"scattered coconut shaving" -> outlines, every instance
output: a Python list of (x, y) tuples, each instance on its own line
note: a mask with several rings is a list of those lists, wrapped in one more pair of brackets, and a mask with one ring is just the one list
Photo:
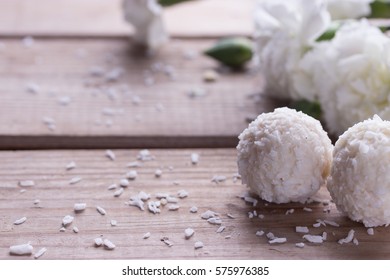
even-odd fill
[(126, 177), (130, 180), (135, 180), (137, 178), (137, 174), (138, 175), (136, 170), (129, 170), (131, 171), (127, 172)]
[(235, 219), (235, 216), (233, 214), (227, 213), (227, 217), (231, 219)]
[(305, 244), (301, 242), (300, 243), (296, 243), (295, 246), (299, 248), (304, 248)]
[(117, 184), (111, 184), (110, 187), (109, 185), (107, 189), (109, 190), (113, 190), (117, 188), (118, 187)]
[(26, 180), (22, 181), (19, 181), (19, 186), (22, 187), (33, 187), (35, 184), (36, 183), (32, 180)]
[(192, 213), (197, 213), (198, 209), (196, 206), (192, 206), (189, 211)]
[(325, 242), (327, 239), (327, 232), (323, 232), (322, 237), (322, 238)]
[(76, 233), (80, 232), (79, 231), (78, 227), (74, 226), (73, 228), (73, 232)]
[(348, 233), (347, 237), (344, 238), (339, 240), (338, 241), (339, 244), (344, 244), (352, 242), (354, 237), (355, 231), (351, 229)]
[(217, 184), (222, 182), (226, 181), (227, 177), (226, 179), (226, 176), (220, 175), (214, 175), (211, 180), (211, 182), (213, 182)]
[(216, 231), (216, 233), (222, 233), (225, 229), (227, 227), (223, 226), (220, 226)]
[(175, 204), (171, 205), (169, 205), (168, 208), (169, 211), (176, 211), (181, 207), (179, 205)]
[(99, 206), (97, 206), (96, 209), (98, 212), (99, 213), (102, 215), (106, 215), (106, 213), (105, 209)]
[(10, 254), (13, 255), (31, 255), (33, 251), (33, 246), (29, 243), (25, 244), (22, 244), (10, 246), (9, 251)]
[(205, 212), (201, 214), (201, 218), (204, 219), (208, 219), (213, 217), (218, 216), (218, 213), (215, 212), (210, 210), (209, 210), (205, 211)]
[(192, 153), (191, 156), (191, 163), (194, 165), (198, 164), (199, 160), (199, 154), (197, 153)]
[(319, 244), (323, 243), (323, 239), (322, 236), (318, 235), (311, 235), (307, 234), (303, 236), (304, 239), (311, 243), (318, 244)]
[(77, 214), (77, 212), (81, 212), (85, 210), (87, 205), (86, 203), (75, 203), (74, 206), (74, 210)]
[(114, 243), (107, 239), (104, 239), (103, 242), (104, 248), (108, 250), (112, 250), (116, 248), (114, 247), (116, 247)]
[(184, 232), (185, 238), (185, 239), (189, 239), (190, 238), (194, 235), (195, 231), (191, 228), (187, 228), (187, 230), (186, 228)]
[(288, 215), (293, 214), (295, 210), (294, 209), (290, 209), (286, 211), (285, 214), (286, 215)]
[(151, 234), (152, 233), (148, 232), (143, 235), (143, 239), (147, 239), (150, 238)]
[(65, 232), (66, 230), (66, 228), (64, 227), (62, 227), (58, 230), (61, 232)]
[(162, 171), (161, 169), (156, 169), (155, 172), (155, 177), (157, 178), (161, 177), (163, 172)]
[(178, 203), (179, 201), (176, 197), (168, 196), (165, 198), (168, 203)]
[(273, 239), (268, 241), (270, 245), (271, 244), (282, 244), (287, 242), (287, 238), (275, 238)]
[(207, 219), (207, 223), (208, 222), (211, 224), (219, 225), (222, 224), (222, 220), (220, 218), (216, 217), (212, 217), (212, 218)]
[(161, 241), (167, 245), (169, 247), (171, 247), (175, 244), (171, 241), (170, 241), (168, 237), (165, 237), (161, 238)]
[(73, 177), (69, 182), (70, 185), (75, 184), (81, 181), (83, 179), (80, 177)]
[(298, 233), (309, 233), (309, 231), (308, 227), (304, 226), (296, 226), (295, 232), (296, 231)]
[(270, 240), (275, 239), (276, 238), (274, 234), (272, 232), (268, 232), (266, 235), (266, 237)]
[(120, 182), (120, 186), (124, 188), (128, 187), (130, 183), (127, 179), (121, 179)]
[[(309, 212), (312, 212), (313, 211), (312, 208), (305, 207), (304, 206), (303, 211)], [(302, 242), (302, 244), (303, 244), (303, 243)]]
[(148, 202), (148, 208), (151, 213), (156, 214), (161, 212), (160, 208), (159, 210), (160, 203), (157, 201), (152, 201)]
[(115, 196), (113, 197), (118, 197), (122, 195), (124, 191), (124, 188), (119, 188), (119, 189), (115, 191), (113, 195)]
[(132, 161), (134, 162), (129, 162), (126, 166), (130, 168), (135, 168), (143, 166), (141, 165), (143, 164), (138, 161)]
[(105, 156), (109, 158), (109, 159), (113, 161), (117, 158), (116, 157), (115, 153), (111, 150), (109, 150), (109, 149), (105, 151)]
[(111, 226), (115, 227), (116, 225), (117, 227), (117, 221), (113, 219), (110, 221)]
[(261, 231), (256, 231), (255, 235), (259, 237), (263, 236), (265, 233), (264, 231), (260, 230)]
[(374, 229), (372, 228), (368, 228), (367, 230), (367, 234), (370, 235), (374, 235)]
[(154, 159), (154, 158), (151, 154), (149, 150), (145, 149), (140, 151), (137, 157), (138, 160), (145, 161), (149, 161)]
[(186, 190), (182, 189), (183, 190), (179, 190), (177, 194), (180, 199), (186, 198), (189, 194)]
[(41, 248), (38, 252), (34, 254), (34, 259), (37, 259), (44, 255), (47, 250), (46, 248)]
[(359, 243), (358, 239), (354, 238), (353, 241), (353, 245), (354, 243), (357, 247), (359, 244)]
[(103, 239), (100, 237), (96, 238), (95, 237), (94, 242), (96, 247), (101, 247), (99, 246), (103, 245)]
[(69, 225), (73, 222), (74, 218), (74, 217), (70, 215), (66, 215), (63, 219), (62, 221), (62, 225), (65, 227)]
[(22, 217), (22, 218), (15, 220), (13, 224), (16, 225), (20, 225), (24, 223), (25, 221), (26, 223), (27, 217)]
[(341, 226), (337, 223), (333, 221), (327, 220), (322, 221), (327, 225), (333, 226), (335, 227), (339, 227)]
[(66, 170), (70, 170), (76, 168), (76, 163), (73, 161), (72, 161), (65, 166)]
[(195, 242), (194, 247), (195, 249), (199, 249), (204, 247), (204, 246), (203, 242), (199, 241), (196, 241), (198, 242)]

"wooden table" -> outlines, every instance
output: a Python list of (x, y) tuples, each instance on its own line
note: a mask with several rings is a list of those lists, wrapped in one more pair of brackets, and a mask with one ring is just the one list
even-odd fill
[[(247, 126), (248, 120), (263, 112), (269, 111), (281, 104), (259, 94), (262, 83), (259, 73), (251, 66), (244, 72), (228, 72), (200, 53), (219, 38), (228, 35), (251, 35), (251, 17), (254, 1), (243, 4), (233, 0), (207, 0), (180, 5), (167, 10), (166, 19), (172, 41), (153, 57), (148, 57), (131, 47), (129, 36), (131, 29), (120, 20), (119, 1), (74, 0), (61, 3), (45, 0), (5, 0), (0, 3), (0, 150), (0, 259), (34, 259), (30, 256), (9, 256), (9, 246), (30, 242), (36, 251), (43, 247), (48, 248), (42, 259), (361, 259), (386, 259), (390, 257), (388, 228), (379, 227), (371, 237), (362, 225), (341, 216), (332, 203), (325, 188), (321, 189), (315, 201), (309, 205), (293, 204), (278, 205), (259, 201), (256, 207), (240, 198), (247, 190), (236, 177), (236, 152), (237, 136)], [(169, 204), (161, 207), (161, 214), (156, 214), (127, 205), (131, 197), (144, 190), (155, 202), (157, 193), (167, 193), (176, 197), (179, 190), (186, 190), (189, 196), (178, 200), (179, 210), (169, 211)], [(328, 239), (321, 245), (306, 244), (305, 248), (297, 248), (295, 244), (303, 241), (302, 234), (295, 232), (295, 226), (308, 226), (312, 235), (327, 232)], [(113, 184), (118, 184), (131, 169), (137, 169), (138, 175), (118, 198), (114, 196), (115, 190), (106, 189)], [(207, 209), (218, 213), (225, 230), (217, 234), (218, 226), (209, 223), (200, 217)], [(287, 244), (269, 245), (267, 237), (255, 235), (257, 231), (272, 232), (275, 236), (287, 238)], [(141, 149), (150, 149), (153, 160), (141, 162), (142, 166), (128, 167), (129, 163), (135, 161)], [(113, 251), (94, 246), (94, 239), (100, 236), (107, 238), (117, 245)], [(202, 73), (210, 68), (220, 72), (220, 78), (214, 83), (203, 83)], [(360, 244), (337, 244), (338, 240), (345, 237), (352, 228)], [(67, 215), (75, 216), (74, 221), (64, 232), (60, 231), (62, 219)], [(312, 227), (318, 219), (335, 221), (340, 227), (327, 226)], [(112, 81), (100, 75), (102, 68), (104, 73), (120, 71), (122, 75)], [(87, 203), (86, 211), (74, 214), (73, 205), (80, 202)], [(184, 239), (185, 228), (193, 228), (196, 233), (189, 239)], [(35, 186), (21, 187), (18, 182), (33, 179)], [(105, 154), (105, 149), (112, 149), (117, 158), (110, 160)], [(196, 165), (191, 162), (191, 153), (199, 153), (200, 159)], [(215, 176), (226, 176), (226, 181), (216, 183), (211, 179)], [(27, 216), (27, 222), (14, 226), (14, 220)], [(76, 162), (76, 169), (65, 170), (70, 161)], [(34, 43), (30, 45), (28, 39), (21, 40), (26, 34), (34, 37)], [(194, 249), (195, 241), (203, 241), (202, 249)], [(98, 205), (108, 212), (103, 216), (96, 211)], [(191, 96), (192, 91), (205, 92), (205, 96)], [(168, 238), (174, 246), (168, 247), (162, 238)], [(69, 183), (76, 176), (83, 180), (74, 184)], [(156, 168), (162, 170), (162, 177), (155, 177)], [(197, 214), (189, 211), (194, 205), (198, 208)], [(79, 229), (78, 233), (72, 232), (73, 225)], [(142, 237), (150, 231), (148, 240)], [(111, 226), (112, 219), (118, 223)]]

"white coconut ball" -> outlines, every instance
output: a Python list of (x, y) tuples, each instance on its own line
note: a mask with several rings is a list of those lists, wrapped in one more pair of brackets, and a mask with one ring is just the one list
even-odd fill
[(355, 221), (363, 222), (365, 226), (370, 227), (384, 225), (390, 223), (390, 122), (381, 120), (377, 115), (373, 118), (359, 123), (348, 129), (338, 140), (335, 145), (334, 154), (334, 159), (330, 178), (328, 184), (328, 189), (339, 210)]
[(319, 121), (301, 112), (286, 108), (278, 108), (274, 112), (260, 114), (239, 137), (240, 141), (237, 147), (238, 153), (238, 165), (239, 173), (242, 177), (242, 182), (248, 186), (252, 192), (256, 193), (263, 199), (269, 202), (281, 203), (294, 202), (304, 202), (319, 190), (325, 183), (331, 169), (333, 147), (327, 134), (323, 129)]

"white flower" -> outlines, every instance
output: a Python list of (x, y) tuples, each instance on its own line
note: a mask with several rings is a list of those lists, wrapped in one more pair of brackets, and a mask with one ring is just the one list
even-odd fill
[(148, 47), (153, 50), (157, 48), (168, 40), (168, 36), (164, 26), (162, 15), (163, 10), (161, 6), (154, 0), (123, 0), (123, 10), (125, 19), (135, 27), (134, 41), (139, 44), (144, 45)]
[(360, 17), (367, 16), (371, 13), (371, 9), (370, 4), (375, 0), (328, 0), (328, 9), (330, 13), (333, 20), (358, 18)]
[(324, 0), (291, 0), (287, 1), (283, 0), (260, 0), (255, 13), (256, 33), (256, 39), (260, 66), (266, 82), (265, 92), (281, 98), (301, 98), (299, 92), (295, 92), (293, 82), (293, 75), (303, 55), (311, 46), (314, 42), (327, 28), (330, 22), (330, 17), (326, 7)]
[(306, 72), (312, 74), (315, 88), (323, 110), (325, 120), (329, 131), (339, 135), (355, 124), (377, 114), (386, 119), (390, 119), (390, 39), (377, 28), (369, 25), (366, 21), (350, 22), (343, 25), (330, 42), (320, 44), (302, 60), (301, 66)]

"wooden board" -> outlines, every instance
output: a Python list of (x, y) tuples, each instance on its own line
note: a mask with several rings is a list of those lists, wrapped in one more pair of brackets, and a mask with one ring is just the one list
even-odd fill
[[(108, 186), (119, 181), (129, 169), (126, 164), (136, 159), (139, 150), (117, 150), (115, 162), (105, 158), (103, 150), (77, 151), (38, 151), (0, 152), (0, 259), (32, 259), (32, 257), (9, 256), (9, 245), (30, 242), (36, 250), (45, 247), (49, 250), (41, 259), (388, 259), (390, 255), (390, 231), (385, 227), (376, 228), (374, 236), (369, 236), (364, 227), (341, 216), (332, 204), (325, 206), (321, 203), (275, 205), (260, 201), (256, 208), (237, 197), (247, 190), (239, 181), (234, 184), (232, 177), (236, 170), (236, 153), (234, 149), (150, 150), (156, 160), (145, 162), (137, 169), (138, 176), (118, 199), (113, 196), (113, 191), (106, 190)], [(154, 200), (156, 193), (167, 192), (174, 196), (181, 189), (188, 190), (189, 196), (179, 201), (180, 209), (174, 212), (168, 211), (166, 206), (156, 215), (125, 204), (131, 196), (142, 190), (150, 194)], [(308, 226), (311, 234), (328, 233), (328, 238), (323, 244), (315, 246), (308, 244), (302, 249), (295, 247), (295, 243), (303, 241), (302, 234), (295, 233), (295, 226)], [(218, 212), (226, 229), (221, 233), (216, 233), (218, 226), (209, 224), (199, 216), (207, 210)], [(266, 236), (259, 237), (254, 234), (259, 230), (273, 232), (277, 237), (287, 237), (287, 244), (269, 245)], [(112, 251), (94, 247), (94, 239), (101, 235), (109, 239), (118, 246)], [(59, 231), (64, 215), (75, 215), (73, 225), (79, 227), (79, 233), (73, 233), (71, 227), (64, 232)], [(350, 229), (355, 229), (358, 246), (351, 243), (340, 245), (336, 241), (345, 237)], [(317, 219), (326, 219), (339, 223), (341, 227), (328, 227), (312, 228)], [(21, 180), (35, 180), (35, 186), (27, 188), (23, 194), (17, 182)], [(78, 202), (87, 202), (87, 208), (83, 213), (73, 214), (73, 205)], [(211, 178), (215, 175), (227, 176), (227, 181), (218, 184), (212, 183)], [(194, 152), (201, 154), (198, 165), (191, 164), (189, 155)], [(195, 229), (195, 236), (185, 241), (184, 230), (189, 227)], [(166, 236), (175, 244), (170, 248), (159, 240)], [(255, 211), (264, 216), (263, 220), (257, 217), (249, 219), (247, 213)], [(74, 169), (66, 171), (64, 166), (74, 160), (78, 166)], [(78, 175), (83, 181), (73, 185), (69, 185), (69, 180)], [(101, 216), (94, 208), (98, 205), (105, 208), (107, 215)], [(14, 220), (27, 216), (27, 221), (21, 225), (13, 225)], [(161, 168), (163, 172), (162, 178), (154, 178), (155, 168)], [(194, 241), (202, 241), (205, 248), (194, 250)], [(319, 198), (329, 200), (328, 193), (323, 189)], [(190, 206), (198, 206), (198, 214), (189, 212)], [(115, 228), (110, 225), (111, 218), (119, 222)], [(152, 233), (149, 239), (142, 238), (146, 232)], [(284, 214), (290, 209), (296, 210), (292, 215)], [(303, 211), (304, 206), (312, 208), (312, 212)], [(39, 206), (32, 204), (36, 198), (40, 200)], [(330, 213), (323, 213), (324, 207), (329, 207)], [(231, 214), (235, 219), (228, 218), (226, 214)]]
[[(132, 33), (132, 28), (124, 22), (121, 7), (121, 0), (71, 0), (63, 1), (41, 0), (1, 0), (0, 5), (0, 35), (40, 35), (70, 36), (78, 35), (121, 36)], [(171, 7), (166, 9), (164, 16), (168, 30), (172, 36), (197, 37), (209, 37), (233, 35), (251, 35), (253, 28), (253, 11), (255, 0), (238, 1), (234, 0), (197, 0)]]
[[(153, 57), (149, 57), (132, 48), (128, 39), (48, 39), (38, 38), (31, 47), (26, 47), (20, 40), (12, 39), (4, 40), (5, 45), (0, 52), (0, 103), (3, 107), (0, 111), (0, 149), (59, 148), (150, 147), (230, 147), (236, 146), (238, 134), (247, 126), (247, 119), (256, 116), (261, 112), (273, 110), (277, 102), (252, 94), (260, 91), (261, 81), (259, 73), (249, 70), (242, 72), (227, 72), (219, 67), (216, 62), (200, 53), (213, 44), (215, 40), (174, 40)], [(93, 77), (90, 70), (103, 67), (105, 74), (116, 69), (122, 69), (123, 73), (117, 81), (108, 83), (104, 77)], [(205, 70), (214, 69), (220, 72), (220, 78), (214, 83), (204, 83), (202, 76)], [(189, 92), (199, 88), (206, 92), (205, 96), (190, 97)], [(51, 130), (44, 122), (47, 117), (55, 120), (55, 129)], [(69, 98), (70, 102), (66, 107), (60, 104), (61, 98)], [(28, 92), (29, 87), (39, 87), (36, 93)], [(174, 79), (166, 73), (168, 68), (174, 71)], [(151, 78), (155, 81), (152, 85), (145, 85)], [(142, 101), (137, 105), (134, 101), (134, 97)], [(194, 55), (192, 59), (184, 58), (190, 54)]]

